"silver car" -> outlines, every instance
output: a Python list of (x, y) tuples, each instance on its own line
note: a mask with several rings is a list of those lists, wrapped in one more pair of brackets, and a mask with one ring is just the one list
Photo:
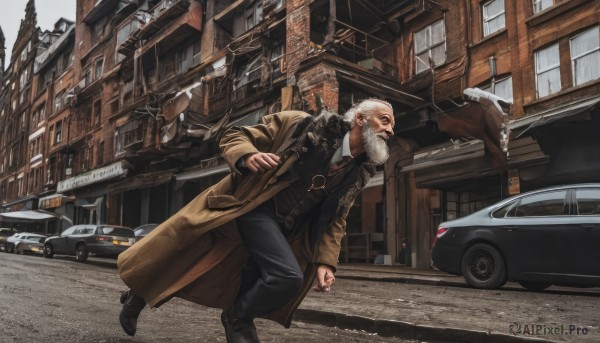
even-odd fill
[(19, 254), (28, 253), (43, 254), (43, 244), (47, 237), (47, 236), (39, 234), (31, 233), (19, 233), (7, 238), (6, 245), (6, 252)]
[(76, 225), (66, 229), (58, 236), (49, 237), (44, 244), (44, 257), (51, 258), (56, 254), (72, 255), (76, 256), (77, 260), (82, 262), (87, 260), (89, 254), (111, 256), (115, 256), (122, 252), (135, 243), (135, 235), (131, 228), (113, 225), (101, 224), (85, 224), (81, 225)]

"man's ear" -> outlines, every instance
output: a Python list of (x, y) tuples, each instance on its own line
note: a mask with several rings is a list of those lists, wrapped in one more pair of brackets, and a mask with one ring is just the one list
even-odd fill
[(361, 113), (357, 113), (355, 120), (357, 125), (362, 127), (364, 125), (364, 121), (366, 120), (365, 116)]

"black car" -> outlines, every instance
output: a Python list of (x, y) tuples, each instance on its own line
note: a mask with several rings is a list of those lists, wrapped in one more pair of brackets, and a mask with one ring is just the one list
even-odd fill
[(433, 242), (432, 255), (432, 265), (440, 270), (462, 276), (472, 287), (493, 289), (501, 286), (507, 281), (516, 281), (529, 290), (542, 290), (553, 284), (558, 285), (585, 287), (600, 286), (600, 190), (600, 184), (579, 184), (542, 189), (522, 194), (502, 201), (465, 217), (440, 224)]
[(86, 261), (90, 253), (97, 255), (115, 256), (122, 252), (135, 243), (135, 237), (132, 229), (125, 227), (110, 225), (99, 225), (86, 224), (82, 225), (76, 225), (66, 229), (58, 236), (49, 237), (44, 244), (44, 257), (51, 258), (56, 254), (75, 255), (78, 261)]

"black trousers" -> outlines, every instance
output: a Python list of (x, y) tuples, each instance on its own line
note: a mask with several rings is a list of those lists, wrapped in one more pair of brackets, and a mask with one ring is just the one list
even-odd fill
[(282, 230), (276, 216), (273, 203), (269, 201), (254, 210), (238, 218), (237, 223), (242, 240), (250, 256), (250, 261), (242, 273), (241, 286), (233, 308), (233, 317), (249, 319), (266, 314), (286, 304), (300, 289), (303, 283), (303, 274)]

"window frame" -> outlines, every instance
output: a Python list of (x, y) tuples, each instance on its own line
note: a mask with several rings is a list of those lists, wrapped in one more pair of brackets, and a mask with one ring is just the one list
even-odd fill
[[(540, 13), (544, 11), (549, 8), (553, 7), (555, 4), (555, 0), (534, 0), (532, 1), (533, 9), (533, 13), (536, 14)], [(547, 1), (549, 1), (552, 3), (549, 5), (547, 5)]]
[[(447, 58), (447, 39), (445, 25), (445, 18), (436, 21), (419, 30), (414, 32), (413, 36), (414, 42), (414, 51), (415, 75), (417, 75), (444, 64)], [(444, 58), (441, 63), (437, 64), (433, 60), (432, 51), (443, 45), (444, 51)], [(442, 22), (441, 29), (442, 27), (442, 40), (437, 43), (433, 43), (433, 27)], [(425, 34), (426, 40), (428, 36), (430, 41), (426, 41), (423, 50), (418, 50), (416, 37), (421, 33), (426, 31), (428, 32)], [(422, 54), (427, 53), (428, 59), (432, 60), (434, 64), (429, 66), (429, 61), (422, 61), (419, 57), (419, 55), (424, 55)], [(419, 61), (420, 59), (422, 64), (427, 65), (427, 69), (419, 70)]]
[[(487, 91), (495, 95), (501, 96), (495, 93), (495, 89), (497, 85), (509, 79), (511, 80), (511, 98), (502, 98), (505, 100), (512, 103), (514, 100), (514, 91), (512, 83), (512, 76), (510, 73), (509, 75), (499, 78), (494, 78), (488, 83), (483, 86), (477, 87), (482, 90)], [(485, 89), (489, 87), (491, 91)]]
[[(504, 0), (491, 0), (481, 4), (482, 15), (483, 33), (483, 37), (489, 36), (506, 28), (506, 20), (505, 13), (506, 15), (506, 10), (505, 6), (506, 4)], [(492, 16), (488, 16), (486, 12), (486, 7), (497, 1), (502, 1), (503, 4), (502, 9), (503, 10)], [(500, 16), (504, 16), (504, 26), (497, 29), (497, 30), (490, 32), (489, 29), (489, 23)]]
[[(600, 79), (600, 66), (598, 66), (599, 69), (597, 78), (592, 78), (582, 82), (577, 83), (577, 73), (576, 68), (577, 66), (576, 61), (586, 56), (596, 53), (600, 55), (600, 26), (595, 26), (585, 30), (569, 38), (570, 56), (571, 62), (572, 78), (573, 86), (578, 86), (585, 83)], [(573, 56), (573, 40), (580, 36), (584, 35), (588, 32), (592, 31), (595, 29), (598, 36), (598, 42), (597, 46), (593, 49), (581, 54), (577, 56)]]
[[(536, 96), (539, 99), (560, 92), (562, 89), (562, 85), (560, 71), (560, 50), (559, 43), (556, 43), (538, 50), (534, 53), (535, 67)], [(547, 94), (540, 95), (540, 82), (539, 78), (543, 75), (554, 71), (558, 69), (558, 88), (555, 92), (550, 88)], [(556, 55), (558, 58), (557, 64), (549, 66), (539, 69), (540, 65), (539, 54), (544, 51), (547, 51), (552, 48), (556, 48)]]

